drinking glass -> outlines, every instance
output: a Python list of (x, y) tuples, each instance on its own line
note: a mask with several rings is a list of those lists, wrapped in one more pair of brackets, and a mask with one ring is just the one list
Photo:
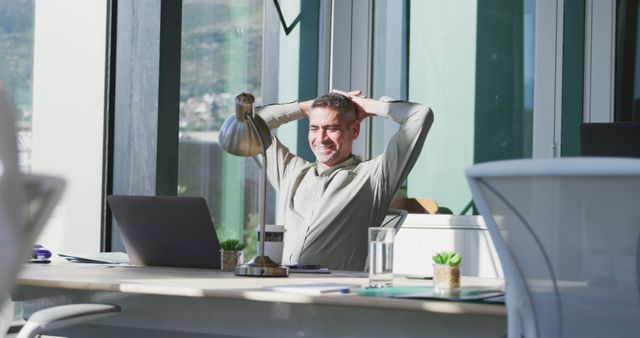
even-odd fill
[(369, 287), (378, 288), (392, 286), (393, 278), (393, 247), (395, 232), (395, 228), (371, 227), (368, 232), (369, 246)]

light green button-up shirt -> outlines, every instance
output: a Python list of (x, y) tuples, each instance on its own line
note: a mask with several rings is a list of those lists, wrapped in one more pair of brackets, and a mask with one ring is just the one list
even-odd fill
[[(382, 113), (401, 125), (388, 144), (384, 153), (368, 161), (364, 161), (354, 155), (337, 166), (324, 170), (316, 163), (309, 162), (293, 154), (274, 135), (272, 144), (267, 151), (268, 180), (279, 193), (278, 214), (278, 224), (284, 224), (286, 231), (284, 241), (283, 264), (318, 264), (334, 269), (363, 271), (367, 255), (368, 227), (380, 226), (395, 194), (417, 160), (429, 129), (433, 121), (433, 113), (428, 107), (418, 104), (397, 101), (387, 103)], [(305, 118), (297, 102), (271, 105), (258, 108), (258, 113), (272, 129), (291, 121)]]

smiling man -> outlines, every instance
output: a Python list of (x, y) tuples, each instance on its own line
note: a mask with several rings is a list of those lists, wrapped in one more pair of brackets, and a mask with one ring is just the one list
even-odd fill
[(326, 169), (336, 166), (351, 157), (353, 141), (359, 136), (360, 124), (354, 104), (347, 97), (337, 93), (322, 96), (314, 101), (308, 114), (309, 122), (309, 131), (308, 136), (309, 144), (316, 158), (317, 164), (323, 168)]
[[(429, 108), (420, 104), (398, 101), (378, 100), (362, 97), (359, 91), (349, 92), (339, 92), (323, 95), (312, 101), (298, 102), (265, 106), (256, 110), (272, 130), (285, 123), (305, 118), (309, 119), (308, 141), (317, 161), (309, 162), (293, 154), (274, 135), (272, 144), (267, 151), (269, 181), (279, 193), (278, 215), (286, 229), (283, 254), (283, 264), (319, 264), (333, 269), (352, 270), (363, 270), (367, 254), (367, 228), (381, 225), (395, 193), (406, 178), (418, 157), (433, 119), (433, 114)], [(383, 154), (365, 161), (352, 154), (353, 142), (360, 135), (360, 121), (370, 116), (389, 118), (400, 124), (399, 130), (390, 140)]]

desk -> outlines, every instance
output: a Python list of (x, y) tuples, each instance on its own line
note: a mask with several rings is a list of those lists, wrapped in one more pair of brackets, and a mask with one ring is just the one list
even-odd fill
[[(349, 273), (336, 272), (330, 275), (293, 274), (288, 278), (269, 278), (239, 277), (229, 273), (213, 270), (98, 265), (63, 263), (54, 263), (46, 265), (25, 265), (18, 279), (19, 287), (13, 295), (15, 301), (23, 301), (26, 311), (62, 304), (84, 302), (96, 302), (118, 304), (123, 308), (121, 314), (67, 329), (59, 334), (82, 338), (89, 329), (92, 337), (223, 337), (229, 336), (256, 337), (260, 336), (279, 337), (338, 337), (342, 336), (357, 337), (500, 337), (506, 333), (506, 308), (502, 305), (362, 297), (354, 294), (329, 294), (314, 296), (261, 290), (265, 286), (311, 282), (367, 284), (367, 278)], [(501, 281), (490, 279), (463, 279), (463, 285), (496, 286)], [(431, 281), (412, 280), (397, 278), (394, 285), (431, 285)]]

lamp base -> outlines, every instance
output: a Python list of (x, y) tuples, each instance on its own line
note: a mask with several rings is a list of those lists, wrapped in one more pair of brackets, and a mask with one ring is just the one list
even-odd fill
[(264, 277), (288, 277), (289, 271), (288, 267), (281, 266), (273, 261), (267, 256), (258, 255), (248, 262), (244, 264), (235, 267), (234, 271), (235, 275), (243, 276)]

